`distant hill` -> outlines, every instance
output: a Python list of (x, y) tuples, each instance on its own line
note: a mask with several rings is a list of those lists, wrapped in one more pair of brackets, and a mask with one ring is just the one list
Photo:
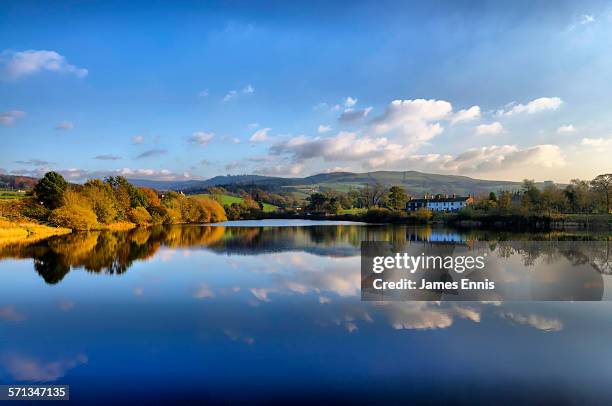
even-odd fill
[(30, 190), (35, 186), (39, 179), (33, 177), (21, 176), (8, 175), (0, 174), (0, 189), (17, 189)]
[[(331, 189), (343, 191), (361, 187), (365, 184), (373, 184), (378, 182), (387, 185), (401, 185), (411, 194), (416, 195), (425, 193), (460, 194), (465, 195), (483, 193), (505, 189), (512, 190), (520, 187), (520, 182), (483, 180), (465, 176), (432, 174), (413, 171), (377, 171), (365, 173), (339, 172), (319, 174), (301, 178), (289, 178), (262, 176), (256, 175), (218, 176), (205, 180), (194, 180), (178, 182), (172, 181), (157, 181), (129, 179), (135, 184), (163, 190), (180, 190), (188, 193), (195, 192), (211, 186), (236, 185), (255, 185), (264, 186), (275, 190), (298, 191), (309, 193), (314, 190)], [(543, 187), (543, 182), (538, 185)]]
[[(484, 180), (464, 176), (432, 174), (414, 171), (376, 171), (364, 173), (341, 172), (325, 173), (304, 177), (287, 178), (256, 175), (235, 175), (217, 176), (206, 180), (162, 181), (142, 179), (129, 179), (133, 184), (163, 190), (175, 190), (187, 193), (197, 193), (211, 186), (233, 185), (258, 186), (277, 191), (291, 191), (305, 194), (309, 194), (316, 190), (332, 189), (342, 191), (363, 187), (364, 184), (373, 184), (377, 182), (387, 185), (402, 185), (411, 195), (418, 195), (426, 193), (457, 194), (463, 195), (485, 193), (502, 189), (511, 190), (520, 188), (520, 182)], [(5, 175), (0, 175), (0, 188), (19, 189), (31, 189), (37, 182), (36, 178), (23, 176)], [(543, 187), (544, 183), (538, 183), (538, 187)]]

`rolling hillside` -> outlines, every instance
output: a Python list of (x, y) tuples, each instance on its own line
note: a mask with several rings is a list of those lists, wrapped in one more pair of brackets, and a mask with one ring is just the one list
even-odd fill
[(377, 182), (389, 185), (401, 185), (414, 195), (426, 193), (471, 194), (484, 193), (501, 189), (517, 189), (521, 182), (481, 180), (465, 176), (430, 174), (414, 171), (401, 172), (397, 171), (377, 171), (366, 173), (360, 173), (340, 172), (319, 174), (301, 178), (287, 178), (250, 175), (226, 176), (219, 176), (206, 180), (198, 181), (170, 182), (143, 181), (136, 179), (129, 179), (135, 184), (162, 189), (184, 190), (186, 193), (193, 192), (212, 186), (233, 185), (257, 185), (280, 191), (293, 191), (308, 194), (316, 190), (327, 189), (346, 191), (352, 188), (359, 188), (368, 183), (372, 184)]
[[(318, 190), (331, 189), (342, 191), (363, 187), (366, 183), (372, 184), (378, 182), (387, 185), (402, 185), (411, 195), (419, 195), (425, 193), (460, 194), (464, 195), (471, 194), (485, 193), (502, 189), (512, 190), (520, 187), (520, 182), (483, 180), (465, 176), (433, 174), (414, 171), (377, 171), (365, 173), (339, 172), (318, 174), (306, 177), (289, 178), (254, 175), (218, 176), (205, 180), (171, 181), (162, 181), (139, 179), (128, 179), (134, 184), (154, 188), (160, 190), (175, 190), (193, 194), (203, 192), (205, 188), (213, 186), (233, 185), (258, 186), (278, 192), (294, 192), (300, 195), (304, 196)], [(0, 175), (0, 187), (31, 189), (37, 180), (32, 178), (8, 175)], [(544, 185), (541, 181), (538, 186)]]

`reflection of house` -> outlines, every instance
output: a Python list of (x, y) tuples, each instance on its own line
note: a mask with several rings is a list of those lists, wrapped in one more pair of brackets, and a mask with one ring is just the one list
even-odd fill
[(442, 195), (430, 196), (426, 194), (424, 198), (416, 199), (410, 199), (406, 204), (406, 211), (416, 211), (420, 209), (428, 209), (434, 211), (456, 211), (473, 203), (473, 198), (470, 194), (466, 197), (457, 196), (453, 194), (450, 198), (448, 195)]

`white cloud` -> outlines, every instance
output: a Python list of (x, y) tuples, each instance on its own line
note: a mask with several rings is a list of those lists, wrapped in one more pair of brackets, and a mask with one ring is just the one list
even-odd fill
[(368, 116), (368, 114), (372, 111), (372, 107), (366, 107), (368, 108), (360, 109), (346, 108), (339, 117), (339, 121), (343, 123), (350, 123), (358, 121)]
[(237, 91), (235, 90), (230, 90), (224, 97), (222, 100), (225, 102), (229, 101), (237, 95)]
[(103, 178), (107, 176), (122, 176), (130, 178), (143, 179), (168, 180), (184, 180), (192, 178), (191, 174), (187, 172), (176, 173), (166, 169), (132, 168), (123, 168), (110, 170), (96, 171), (91, 171), (79, 168), (74, 168), (62, 169), (47, 167), (40, 167), (30, 170), (13, 170), (10, 174), (37, 177), (42, 177), (47, 171), (55, 170), (71, 181), (78, 182), (93, 178)]
[(136, 135), (131, 138), (132, 143), (136, 145), (144, 143), (144, 136), (140, 135)]
[(215, 135), (211, 132), (207, 132), (199, 131), (200, 132), (195, 132), (190, 136), (188, 140), (189, 142), (198, 144), (203, 146), (207, 146), (209, 142), (213, 139)]
[(498, 122), (492, 122), (494, 123), (477, 125), (475, 134), (480, 136), (481, 135), (495, 135), (499, 134), (503, 132), (503, 126)]
[(271, 149), (273, 155), (290, 154), (294, 162), (298, 162), (318, 158), (331, 162), (340, 161), (359, 161), (370, 167), (376, 167), (385, 162), (402, 157), (397, 155), (402, 151), (401, 145), (391, 143), (384, 137), (374, 137), (360, 136), (352, 132), (341, 132), (334, 136), (328, 137), (311, 137), (301, 136), (292, 138), (274, 145)]
[(607, 140), (603, 138), (583, 138), (581, 142), (582, 145), (587, 146), (601, 146), (606, 144), (609, 140)]
[(595, 22), (595, 18), (593, 15), (585, 14), (581, 16), (579, 23), (582, 25), (586, 25)]
[(45, 382), (55, 381), (63, 377), (67, 371), (88, 362), (88, 357), (84, 354), (78, 354), (74, 357), (58, 359), (53, 361), (41, 361), (32, 357), (15, 354), (11, 354), (3, 357), (1, 361), (9, 375), (16, 381)]
[(318, 126), (318, 133), (325, 133), (330, 131), (331, 130), (331, 126), (327, 125), (324, 125), (322, 124)]
[(231, 90), (224, 96), (222, 100), (223, 102), (227, 102), (238, 96), (240, 94), (253, 94), (255, 91), (254, 87), (248, 83), (240, 92), (236, 90)]
[(18, 119), (23, 118), (26, 114), (25, 112), (17, 110), (11, 110), (13, 111), (9, 111), (1, 113), (0, 114), (0, 124), (5, 126), (9, 126), (14, 124)]
[(451, 120), (451, 124), (456, 124), (462, 122), (466, 122), (475, 120), (479, 118), (481, 114), (480, 107), (475, 105), (468, 109), (464, 109), (459, 111), (452, 116)]
[(252, 142), (264, 142), (269, 140), (271, 138), (268, 136), (268, 132), (272, 129), (270, 128), (263, 128), (258, 130), (248, 139)]
[(41, 71), (47, 71), (72, 74), (80, 78), (87, 76), (89, 70), (77, 67), (68, 63), (65, 57), (54, 51), (40, 50), (31, 50), (16, 52), (7, 50), (0, 53), (0, 62), (3, 66), (2, 76), (7, 79), (14, 80), (27, 76), (35, 74)]
[(348, 108), (352, 107), (356, 104), (358, 100), (357, 98), (353, 98), (349, 96), (347, 96), (344, 100), (344, 106)]
[(241, 142), (239, 138), (229, 135), (224, 135), (221, 137), (221, 141), (225, 143), (227, 143), (240, 144)]
[(503, 312), (499, 314), (502, 317), (510, 320), (518, 324), (527, 325), (542, 331), (551, 332), (557, 332), (563, 330), (563, 324), (560, 319), (552, 318), (547, 318), (539, 315), (531, 314), (526, 315), (510, 312)]
[(249, 123), (248, 126), (249, 129), (254, 129), (258, 127), (259, 127), (260, 124), (257, 122), (252, 122), (254, 123)]
[(556, 132), (560, 134), (565, 133), (571, 133), (575, 132), (575, 128), (573, 125), (569, 124), (570, 125), (563, 125), (557, 128)]
[(414, 100), (395, 100), (389, 104), (383, 115), (372, 120), (369, 130), (377, 134), (384, 134), (395, 139), (406, 148), (411, 150), (415, 150), (435, 137), (443, 132), (443, 128), (439, 121), (448, 119), (452, 117), (452, 106), (449, 102), (441, 100), (434, 100), (416, 99)]
[(269, 176), (285, 176), (289, 175), (294, 176), (301, 174), (305, 167), (305, 165), (300, 163), (293, 163), (295, 164), (282, 165), (268, 165), (264, 167), (258, 168), (254, 171), (257, 174)]
[(608, 138), (599, 137), (601, 138), (583, 138), (581, 141), (581, 145), (590, 149), (600, 152), (608, 152), (612, 153), (612, 137)]
[(72, 122), (68, 121), (63, 121), (59, 123), (58, 123), (55, 128), (57, 130), (64, 131), (71, 130), (74, 128), (74, 124)]
[(502, 110), (498, 112), (501, 115), (509, 116), (522, 113), (531, 114), (547, 111), (556, 110), (560, 107), (563, 102), (559, 97), (540, 97), (542, 98), (535, 99), (531, 101), (526, 104), (514, 104), (510, 109), (506, 111)]
[(198, 299), (213, 298), (215, 297), (215, 293), (205, 284), (200, 284), (199, 286), (194, 292), (192, 296)]
[(270, 302), (269, 295), (269, 293), (271, 293), (275, 291), (271, 289), (261, 288), (251, 288), (250, 291), (253, 295), (254, 296), (258, 299), (265, 302)]
[(198, 94), (198, 97), (203, 98), (207, 97), (209, 95), (209, 91), (210, 90), (206, 89), (202, 91), (201, 90)]
[(426, 155), (413, 155), (406, 160), (410, 163), (423, 169), (430, 169), (450, 173), (488, 173), (516, 168), (530, 169), (559, 167), (565, 165), (565, 160), (559, 147), (555, 145), (544, 144), (525, 148), (520, 148), (514, 145), (490, 146), (471, 149), (455, 156), (434, 154)]

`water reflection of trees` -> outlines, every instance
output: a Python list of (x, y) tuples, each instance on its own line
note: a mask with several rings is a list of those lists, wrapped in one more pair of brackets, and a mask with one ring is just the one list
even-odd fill
[(60, 236), (28, 244), (19, 244), (0, 247), (0, 259), (11, 258), (32, 258), (34, 262), (34, 268), (48, 284), (55, 284), (61, 281), (71, 268), (82, 268), (92, 273), (123, 274), (136, 260), (145, 260), (153, 256), (161, 246), (175, 247), (206, 246), (221, 238), (224, 232), (224, 227), (207, 227), (187, 226), (183, 227), (159, 226), (160, 227), (142, 228), (119, 232), (102, 231), (83, 233), (75, 233), (64, 236)]
[(513, 242), (502, 241), (490, 246), (492, 251), (496, 251), (499, 256), (503, 258), (508, 258), (516, 255), (520, 255), (524, 266), (533, 266), (537, 260), (542, 259), (545, 263), (550, 264), (558, 261), (559, 257), (564, 257), (574, 266), (589, 265), (602, 274), (612, 274), (612, 241), (571, 241), (564, 240), (560, 241), (511, 241)]
[[(522, 239), (545, 239), (545, 236), (517, 235), (505, 242), (506, 235), (498, 235), (498, 239), (488, 232), (469, 231), (463, 232), (429, 227), (389, 226), (379, 225), (370, 227), (351, 225), (296, 227), (219, 227), (192, 225), (179, 226), (159, 226), (118, 232), (108, 231), (69, 234), (31, 243), (0, 247), (0, 260), (7, 258), (33, 258), (35, 269), (48, 284), (59, 283), (72, 268), (81, 268), (93, 273), (122, 274), (136, 261), (150, 259), (162, 246), (174, 248), (205, 247), (209, 250), (225, 254), (250, 255), (286, 251), (299, 251), (318, 255), (344, 257), (359, 255), (361, 241), (389, 241), (398, 247), (408, 244), (425, 242), (438, 243), (456, 242), (472, 247), (473, 241), (484, 240), (491, 251), (495, 251), (502, 257), (521, 255), (526, 266), (532, 264), (543, 255), (547, 261), (553, 261), (560, 254), (576, 264), (590, 263), (602, 273), (611, 273), (610, 241), (578, 243), (558, 241), (573, 238), (567, 235), (547, 236), (555, 240), (536, 244), (529, 241), (516, 241)], [(577, 236), (581, 241), (585, 236)]]

